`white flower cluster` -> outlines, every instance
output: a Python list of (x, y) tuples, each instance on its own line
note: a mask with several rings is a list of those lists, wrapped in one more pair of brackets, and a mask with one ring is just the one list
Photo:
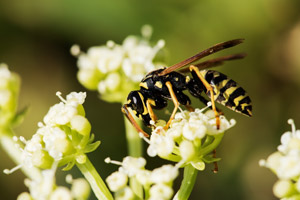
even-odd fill
[(115, 192), (115, 200), (130, 200), (135, 199), (136, 196), (133, 191), (128, 185), (128, 178), (134, 178), (143, 186), (145, 193), (145, 199), (150, 200), (154, 200), (159, 199), (164, 200), (171, 199), (173, 193), (172, 184), (174, 180), (178, 175), (178, 168), (171, 165), (165, 165), (152, 171), (145, 169), (146, 161), (144, 158), (134, 158), (128, 156), (123, 159), (123, 162), (111, 161), (108, 157), (106, 160), (107, 163), (112, 163), (120, 165), (119, 170), (113, 173), (108, 177), (107, 177), (106, 181), (111, 191)]
[(277, 197), (285, 200), (292, 199), (300, 199), (300, 130), (296, 130), (294, 122), (291, 118), (288, 122), (292, 127), (292, 131), (285, 132), (281, 137), (281, 144), (277, 147), (278, 151), (273, 153), (265, 160), (260, 160), (259, 164), (272, 170), (276, 174), (279, 179), (275, 184), (273, 188), (274, 193)]
[(198, 170), (204, 170), (205, 164), (219, 160), (208, 155), (217, 147), (221, 140), (225, 131), (235, 125), (235, 120), (228, 121), (224, 116), (220, 116), (220, 128), (216, 129), (216, 119), (214, 113), (210, 110), (204, 113), (205, 108), (201, 110), (197, 108), (194, 112), (182, 111), (176, 114), (174, 119), (171, 123), (169, 129), (165, 130), (163, 126), (157, 126), (151, 135), (150, 140), (144, 138), (149, 144), (147, 151), (148, 155), (152, 157), (157, 155), (165, 159), (177, 162), (179, 167), (191, 164)]
[(19, 91), (20, 80), (18, 75), (10, 71), (9, 70), (7, 65), (2, 63), (0, 63), (0, 128), (6, 128), (12, 124), (10, 124), (16, 113), (17, 101), (17, 99)]
[(152, 30), (150, 26), (145, 25), (142, 29), (142, 37), (134, 36), (129, 36), (124, 40), (122, 45), (116, 44), (112, 41), (108, 41), (106, 45), (92, 47), (85, 53), (81, 51), (78, 45), (74, 45), (71, 49), (71, 53), (79, 58), (77, 63), (79, 70), (77, 76), (80, 83), (87, 88), (93, 90), (98, 90), (102, 99), (112, 102), (119, 102), (123, 103), (129, 92), (138, 88), (138, 84), (145, 75), (147, 73), (157, 68), (161, 60), (157, 59), (157, 54), (164, 45), (164, 40), (159, 40), (155, 46), (151, 46), (149, 40), (152, 33)]
[(69, 180), (68, 183), (71, 184), (71, 190), (64, 186), (57, 186), (56, 183), (55, 176), (56, 166), (51, 169), (42, 171), (42, 178), (39, 180), (35, 180), (25, 179), (25, 185), (29, 188), (29, 192), (23, 192), (18, 196), (17, 200), (31, 200), (35, 199), (42, 200), (61, 200), (59, 199), (67, 200), (71, 200), (75, 199), (82, 200), (87, 200), (90, 194), (91, 189), (88, 183), (85, 179), (81, 178)]
[[(70, 169), (76, 162), (83, 163), (85, 162), (85, 154), (94, 150), (98, 147), (99, 142), (91, 144), (93, 137), (90, 137), (91, 126), (88, 120), (84, 117), (85, 113), (82, 105), (84, 102), (86, 97), (86, 93), (80, 92), (79, 93), (73, 92), (66, 96), (66, 100), (62, 98), (60, 93), (56, 93), (63, 102), (56, 104), (50, 108), (43, 121), (45, 123), (39, 122), (39, 127), (37, 131), (30, 140), (26, 141), (23, 137), (18, 138), (23, 142), (25, 146), (24, 148), (20, 148), (22, 152), (23, 165), (30, 167), (34, 166), (43, 169), (50, 169), (55, 164), (61, 165), (68, 164), (66, 169)], [(15, 141), (19, 139), (15, 137)]]

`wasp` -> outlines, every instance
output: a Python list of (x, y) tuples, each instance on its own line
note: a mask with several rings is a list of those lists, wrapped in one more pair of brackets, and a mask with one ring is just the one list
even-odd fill
[[(189, 58), (169, 67), (164, 67), (148, 73), (141, 81), (139, 85), (141, 89), (130, 92), (127, 98), (127, 103), (122, 106), (122, 111), (136, 129), (147, 137), (150, 137), (139, 126), (129, 111), (129, 107), (135, 115), (143, 121), (145, 125), (151, 127), (157, 119), (153, 109), (162, 109), (166, 107), (169, 100), (173, 101), (174, 105), (173, 111), (165, 127), (167, 129), (174, 118), (179, 106), (183, 105), (189, 110), (193, 111), (190, 98), (182, 92), (187, 90), (190, 94), (198, 99), (205, 104), (209, 102), (203, 96), (203, 92), (211, 101), (211, 109), (215, 112), (217, 130), (220, 126), (220, 110), (216, 108), (215, 102), (219, 103), (236, 112), (248, 116), (252, 116), (252, 107), (251, 100), (244, 89), (238, 85), (235, 81), (229, 78), (225, 75), (219, 72), (207, 69), (208, 68), (223, 64), (224, 61), (239, 59), (243, 58), (247, 55), (242, 53), (225, 56), (209, 60), (196, 64), (191, 64), (202, 58), (217, 52), (237, 45), (243, 42), (244, 39), (236, 39), (217, 44)], [(190, 71), (191, 76), (185, 74)]]

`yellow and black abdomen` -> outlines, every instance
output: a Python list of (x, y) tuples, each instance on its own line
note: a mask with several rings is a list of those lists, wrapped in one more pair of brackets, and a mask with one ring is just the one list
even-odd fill
[[(211, 70), (204, 70), (200, 71), (201, 74), (205, 79), (213, 88), (215, 101), (231, 109), (236, 112), (249, 116), (252, 116), (252, 106), (250, 97), (247, 94), (245, 90), (241, 87), (233, 80), (229, 78), (225, 75), (219, 72)], [(210, 96), (209, 91), (205, 90), (209, 98)]]

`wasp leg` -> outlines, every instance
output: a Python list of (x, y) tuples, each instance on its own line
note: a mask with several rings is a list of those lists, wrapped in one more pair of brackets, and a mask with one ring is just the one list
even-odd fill
[(149, 113), (151, 120), (155, 122), (157, 121), (157, 118), (152, 108), (150, 100), (148, 99), (146, 102), (147, 109)]
[(195, 110), (192, 106), (188, 105), (185, 105), (186, 109), (191, 112), (194, 112)]
[(138, 125), (133, 117), (129, 111), (126, 104), (124, 105), (123, 105), (121, 109), (122, 111), (130, 122), (135, 128), (138, 132), (138, 133), (142, 133), (145, 137), (149, 137), (149, 135), (141, 129), (139, 125)]
[[(218, 166), (217, 162), (214, 162), (214, 166), (213, 173), (217, 173), (218, 171)], [(216, 158), (216, 149), (214, 149), (213, 152), (213, 158)]]
[(212, 108), (215, 114), (216, 120), (216, 126), (218, 130), (220, 127), (220, 122), (219, 113), (218, 113), (216, 108), (214, 96), (214, 92), (212, 87), (205, 79), (201, 74), (198, 68), (192, 65), (190, 67), (190, 71), (195, 71), (195, 72), (201, 81), (208, 91), (210, 91), (210, 97), (211, 95), (210, 99), (211, 97)]
[(174, 118), (176, 113), (179, 106), (179, 102), (173, 89), (171, 82), (167, 81), (166, 84), (166, 85), (168, 89), (173, 102), (175, 107), (174, 108), (170, 118), (165, 127), (165, 129), (167, 129)]

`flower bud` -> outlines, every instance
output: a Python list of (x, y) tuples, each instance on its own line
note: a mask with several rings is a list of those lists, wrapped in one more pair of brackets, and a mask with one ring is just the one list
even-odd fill
[(77, 115), (73, 117), (70, 122), (71, 126), (71, 128), (75, 130), (79, 133), (84, 136), (89, 136), (91, 129), (91, 125), (88, 120), (84, 117), (79, 115)]
[(32, 158), (32, 162), (34, 166), (44, 169), (50, 169), (53, 163), (54, 159), (49, 155), (47, 151), (43, 150), (38, 150), (34, 152), (33, 151)]
[(72, 185), (71, 192), (74, 198), (79, 199), (88, 199), (88, 198), (90, 194), (91, 189), (89, 183), (83, 178), (80, 178), (73, 180)]
[(51, 195), (49, 199), (50, 200), (73, 200), (72, 195), (69, 189), (65, 187), (59, 186), (61, 187), (56, 188), (54, 192)]
[(29, 193), (27, 192), (22, 192), (22, 193), (18, 195), (17, 200), (33, 200), (33, 199)]
[(290, 196), (294, 193), (295, 193), (295, 189), (294, 186), (291, 181), (285, 180), (279, 180), (274, 184), (273, 189), (274, 195), (279, 198), (282, 198)]
[(115, 192), (122, 189), (126, 187), (128, 180), (128, 178), (126, 174), (122, 172), (118, 171), (111, 174), (111, 175), (107, 177), (106, 181), (111, 191)]
[(189, 141), (185, 140), (181, 142), (179, 147), (180, 153), (180, 154), (182, 158), (185, 162), (192, 160), (196, 155), (195, 149), (193, 143)]
[(53, 144), (53, 149), (54, 149), (58, 152), (62, 153), (64, 155), (69, 155), (75, 152), (75, 150), (71, 142), (66, 138), (56, 138), (54, 143)]
[(97, 86), (98, 86), (99, 79), (97, 71), (99, 71), (96, 69), (82, 69), (78, 71), (77, 76), (78, 79), (81, 84), (85, 87), (90, 90), (97, 90)]
[(130, 187), (129, 188), (128, 186), (120, 190), (115, 193), (115, 200), (133, 200), (135, 196), (133, 192)]

